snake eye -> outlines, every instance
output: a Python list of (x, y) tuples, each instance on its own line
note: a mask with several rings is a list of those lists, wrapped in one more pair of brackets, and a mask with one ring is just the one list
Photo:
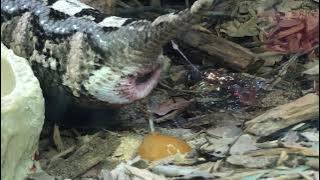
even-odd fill
[(136, 82), (137, 84), (141, 84), (146, 82), (152, 77), (153, 73), (153, 70), (152, 72), (146, 73), (147, 74), (140, 75), (136, 78)]
[(134, 75), (130, 74), (126, 77), (130, 78), (134, 78)]

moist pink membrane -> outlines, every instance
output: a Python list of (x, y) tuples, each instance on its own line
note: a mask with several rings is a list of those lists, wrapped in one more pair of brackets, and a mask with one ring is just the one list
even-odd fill
[(133, 77), (131, 76), (124, 79), (120, 84), (119, 89), (117, 89), (121, 92), (119, 93), (123, 98), (127, 98), (129, 102), (130, 102), (143, 98), (148, 95), (157, 84), (159, 81), (161, 72), (161, 68), (157, 68), (153, 70), (148, 72), (141, 73), (137, 76)]

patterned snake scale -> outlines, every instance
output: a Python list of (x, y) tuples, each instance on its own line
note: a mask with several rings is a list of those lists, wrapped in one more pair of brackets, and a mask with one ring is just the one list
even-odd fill
[(203, 13), (211, 8), (214, 0), (199, 0), (194, 3), (191, 8), (175, 13), (168, 14), (158, 17), (152, 22), (144, 20), (137, 20), (104, 15), (97, 10), (76, 0), (48, 0), (48, 2), (39, 0), (1, 0), (1, 41), (18, 55), (27, 59), (40, 82), (46, 101), (51, 100), (59, 107), (59, 100), (69, 100), (73, 104), (88, 107), (104, 107), (112, 105), (127, 104), (140, 99), (148, 95), (159, 81), (163, 62), (168, 59), (162, 54), (162, 46), (183, 31), (200, 21)]

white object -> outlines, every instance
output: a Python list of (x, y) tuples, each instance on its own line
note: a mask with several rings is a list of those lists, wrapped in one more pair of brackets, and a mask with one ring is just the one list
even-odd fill
[[(1, 180), (22, 180), (26, 178), (28, 174), (35, 170), (40, 170), (37, 163), (33, 161), (34, 154), (37, 150), (40, 133), (44, 122), (44, 101), (41, 89), (38, 81), (34, 75), (28, 63), (25, 59), (15, 55), (12, 50), (8, 50), (1, 42)], [(37, 168), (33, 168), (35, 164)]]
[(77, 0), (60, 0), (56, 2), (51, 6), (51, 7), (56, 10), (62, 12), (71, 16), (75, 15), (77, 13), (81, 12), (81, 10), (86, 9), (93, 9), (93, 8), (80, 2)]

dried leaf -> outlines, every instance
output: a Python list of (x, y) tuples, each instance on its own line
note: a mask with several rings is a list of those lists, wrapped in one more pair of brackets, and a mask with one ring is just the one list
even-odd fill
[(227, 162), (228, 162), (231, 164), (245, 167), (250, 168), (265, 168), (275, 163), (278, 158), (278, 156), (267, 156), (253, 157), (246, 155), (232, 155), (227, 158)]
[(173, 100), (174, 99), (170, 99), (162, 104), (158, 107), (152, 110), (152, 112), (160, 116), (161, 116), (165, 115), (171, 111), (175, 110), (182, 109), (190, 105), (191, 101), (188, 101), (182, 98), (176, 98)]
[(230, 154), (234, 155), (235, 154), (242, 154), (249, 151), (256, 150), (259, 148), (256, 145), (255, 139), (254, 141), (252, 137), (253, 136), (247, 135), (249, 134), (245, 134), (241, 136), (240, 136), (236, 143), (230, 148)]
[(310, 141), (317, 142), (319, 142), (319, 132), (307, 131), (299, 134), (301, 134), (301, 135)]
[[(124, 163), (120, 163), (115, 169), (113, 169), (110, 173), (113, 178), (114, 179), (129, 180), (133, 179), (146, 180), (165, 180), (165, 178), (164, 177), (153, 173), (146, 169), (140, 169), (129, 165)], [(106, 173), (107, 177), (110, 177), (110, 175)]]
[(279, 39), (283, 38), (298, 32), (302, 30), (302, 29), (306, 27), (304, 25), (301, 21), (300, 23), (297, 23), (297, 25), (290, 28), (286, 30), (280, 31), (280, 32), (275, 34), (274, 38)]
[(221, 32), (225, 32), (227, 34), (232, 37), (240, 37), (251, 36), (255, 36), (259, 34), (259, 31), (257, 27), (257, 19), (256, 17), (252, 17), (251, 19), (244, 23), (240, 23), (240, 22), (236, 20), (234, 21), (230, 21), (222, 25), (223, 27), (223, 29), (221, 29)]
[(277, 10), (281, 12), (288, 12), (293, 9), (297, 9), (301, 7), (304, 1), (292, 0), (282, 0), (282, 4), (281, 2), (280, 4), (276, 6)]
[(313, 67), (306, 70), (307, 71), (302, 72), (302, 74), (313, 75), (319, 75), (319, 64), (318, 64)]
[(291, 12), (288, 12), (283, 15), (279, 14), (275, 14), (271, 15), (278, 24), (270, 30), (268, 34), (267, 41), (267, 49), (277, 51), (288, 53), (297, 53), (301, 52), (303, 53), (307, 52), (307, 53), (313, 49), (318, 45), (319, 41), (319, 11), (295, 11)]
[(280, 21), (278, 25), (280, 28), (287, 28), (299, 25), (300, 23), (301, 25), (301, 22), (295, 19), (289, 19), (281, 21)]

